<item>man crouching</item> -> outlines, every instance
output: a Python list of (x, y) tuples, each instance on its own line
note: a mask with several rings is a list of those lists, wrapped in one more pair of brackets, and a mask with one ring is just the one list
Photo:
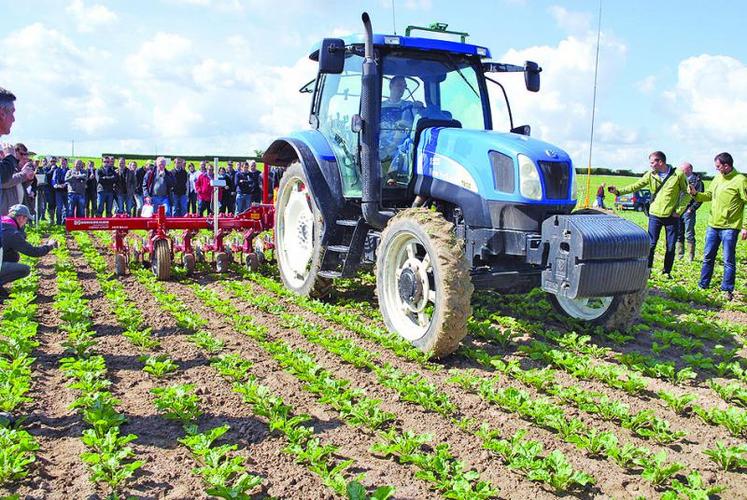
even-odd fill
[(6, 284), (28, 276), (30, 272), (30, 266), (19, 263), (20, 253), (33, 257), (41, 257), (49, 253), (53, 248), (57, 247), (57, 241), (51, 240), (46, 244), (39, 246), (32, 245), (26, 241), (26, 235), (23, 228), (31, 217), (29, 209), (25, 205), (17, 204), (10, 207), (8, 214), (0, 219), (2, 226), (2, 265), (0, 269), (0, 303), (6, 299), (9, 293), (2, 287)]

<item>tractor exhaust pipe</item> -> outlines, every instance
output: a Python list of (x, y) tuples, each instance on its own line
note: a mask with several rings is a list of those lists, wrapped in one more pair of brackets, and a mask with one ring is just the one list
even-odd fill
[(380, 96), (381, 81), (374, 56), (372, 27), (369, 15), (364, 12), (362, 16), (365, 32), (365, 48), (364, 55), (361, 97), (361, 116), (363, 124), (361, 146), (362, 214), (367, 223), (375, 229), (383, 229), (389, 220), (394, 214), (390, 211), (381, 211), (381, 165), (379, 156)]

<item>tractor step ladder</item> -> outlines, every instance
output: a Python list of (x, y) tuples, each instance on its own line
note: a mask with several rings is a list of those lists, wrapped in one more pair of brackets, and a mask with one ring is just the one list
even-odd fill
[(335, 221), (338, 227), (336, 243), (327, 246), (322, 268), (319, 272), (319, 276), (330, 279), (355, 276), (360, 263), (363, 250), (363, 246), (368, 230), (368, 225), (361, 216), (356, 219), (342, 219)]

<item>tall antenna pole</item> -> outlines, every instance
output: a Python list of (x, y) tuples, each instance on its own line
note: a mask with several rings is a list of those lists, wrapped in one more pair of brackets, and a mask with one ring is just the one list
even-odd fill
[(589, 207), (590, 201), (591, 168), (593, 147), (594, 131), (596, 104), (598, 73), (600, 42), (602, 10), (602, 0), (599, 0), (598, 27), (595, 61), (594, 86), (593, 92), (592, 115), (590, 135), (589, 152), (587, 172), (586, 194), (585, 197), (584, 208)]
[(392, 2), (392, 14), (393, 30), (393, 34), (396, 35), (397, 34), (396, 29), (395, 7), (395, 0), (391, 0)]

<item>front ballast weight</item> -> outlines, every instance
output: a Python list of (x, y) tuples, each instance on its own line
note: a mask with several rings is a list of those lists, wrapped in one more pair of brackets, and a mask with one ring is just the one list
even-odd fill
[(552, 216), (544, 221), (542, 227), (542, 244), (530, 254), (529, 259), (535, 263), (543, 262), (546, 266), (541, 275), (541, 287), (548, 293), (555, 308), (572, 317), (609, 328), (628, 328), (636, 318), (645, 297), (649, 271), (647, 262), (650, 245), (648, 234), (634, 223), (617, 216), (602, 214), (572, 214)]

